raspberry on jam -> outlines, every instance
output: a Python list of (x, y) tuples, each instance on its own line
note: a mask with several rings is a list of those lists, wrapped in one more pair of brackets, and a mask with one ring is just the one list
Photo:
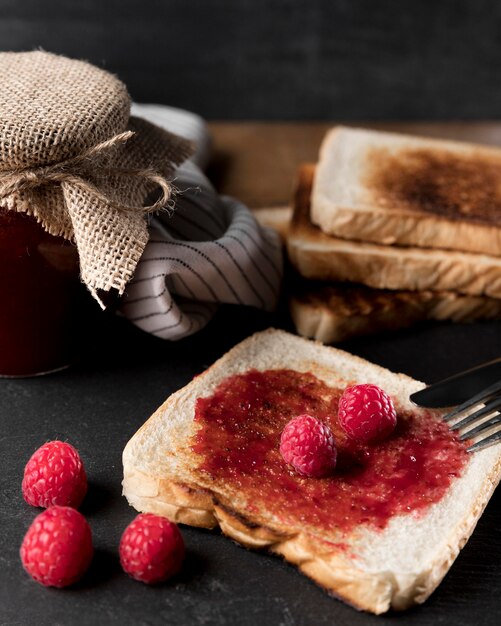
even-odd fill
[(333, 435), (329, 427), (310, 415), (301, 415), (291, 420), (285, 427), (282, 433), (280, 443), (280, 452), (285, 461), (294, 467), (299, 474), (311, 477), (325, 477), (335, 469), (337, 452)]
[(361, 442), (381, 441), (390, 435), (395, 428), (397, 421), (397, 415), (392, 400), (386, 392), (374, 384), (360, 384), (346, 388), (339, 401), (338, 416), (340, 424), (348, 436)]

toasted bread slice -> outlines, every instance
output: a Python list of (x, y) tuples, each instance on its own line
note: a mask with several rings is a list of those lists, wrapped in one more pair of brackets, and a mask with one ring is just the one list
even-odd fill
[[(169, 398), (138, 431), (127, 444), (123, 454), (124, 475), (122, 492), (135, 509), (163, 515), (177, 522), (209, 528), (219, 525), (224, 533), (248, 547), (268, 549), (283, 556), (332, 593), (360, 609), (381, 613), (391, 608), (402, 609), (425, 600), (440, 582), (468, 538), (500, 478), (501, 466), (501, 447), (491, 447), (466, 457), (461, 472), (451, 481), (439, 500), (417, 511), (393, 515), (382, 528), (365, 523), (349, 530), (313, 522), (315, 515), (330, 516), (329, 499), (318, 501), (306, 499), (304, 505), (312, 508), (311, 515), (284, 517), (274, 500), (261, 502), (262, 476), (251, 482), (253, 493), (240, 486), (238, 471), (230, 481), (204, 470), (203, 459), (193, 443), (208, 428), (195, 420), (196, 408), (234, 375), (287, 369), (307, 378), (313, 375), (323, 384), (340, 389), (353, 382), (371, 382), (383, 388), (393, 397), (400, 419), (435, 420), (434, 414), (413, 407), (408, 396), (425, 385), (403, 375), (396, 374), (342, 351), (320, 345), (284, 332), (271, 329), (252, 336), (231, 350), (211, 367)], [(253, 438), (252, 423), (256, 417), (248, 407), (248, 436)], [(308, 480), (290, 475), (300, 489), (308, 489)], [(266, 436), (278, 442), (279, 434), (270, 430)], [(211, 434), (217, 438), (221, 427), (214, 423)], [(208, 459), (221, 452), (211, 447)], [(330, 478), (322, 479), (328, 487)]]
[(371, 287), (387, 289), (450, 291), (474, 295), (484, 295), (501, 299), (501, 257), (453, 251), (412, 247), (388, 246), (346, 240), (327, 235), (310, 221), (308, 200), (316, 166), (306, 165), (300, 169), (293, 216), (287, 237), (287, 247), (290, 260), (303, 277), (323, 280), (348, 281), (365, 284)]
[(300, 285), (295, 288), (289, 300), (289, 307), (297, 332), (301, 335), (326, 343), (336, 343), (353, 337), (404, 328), (425, 320), (468, 322), (501, 318), (501, 300), (480, 296), (470, 296), (448, 291), (435, 292), (428, 290), (423, 291), (381, 290), (354, 284), (330, 284), (300, 281)]
[(391, 133), (338, 127), (327, 134), (322, 145), (312, 196), (312, 221), (328, 234), (344, 238), (384, 244), (398, 244), (501, 255), (501, 150), (482, 146), (451, 141), (421, 138)]

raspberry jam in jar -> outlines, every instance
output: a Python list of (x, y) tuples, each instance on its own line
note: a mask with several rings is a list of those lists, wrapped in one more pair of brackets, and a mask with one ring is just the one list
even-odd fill
[(50, 235), (31, 217), (21, 213), (0, 209), (0, 376), (28, 376), (46, 373), (66, 367), (74, 360), (76, 352), (77, 326), (76, 317), (80, 309), (81, 298), (86, 296), (79, 279), (78, 255), (76, 248), (64, 239)]

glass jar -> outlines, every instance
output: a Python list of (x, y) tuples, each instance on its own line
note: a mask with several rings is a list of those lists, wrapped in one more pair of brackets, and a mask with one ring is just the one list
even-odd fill
[(78, 318), (81, 298), (85, 296), (85, 290), (79, 279), (78, 255), (75, 246), (62, 238), (48, 235), (33, 217), (0, 208), (0, 376), (29, 376), (47, 373), (64, 368), (74, 360), (77, 352)]

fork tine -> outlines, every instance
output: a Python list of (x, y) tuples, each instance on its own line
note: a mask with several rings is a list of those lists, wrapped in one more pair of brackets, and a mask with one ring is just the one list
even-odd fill
[(484, 431), (501, 422), (501, 414), (498, 412), (495, 416), (475, 427), (465, 432), (460, 435), (460, 439), (463, 440), (471, 438)]
[(466, 410), (476, 405), (485, 401), (501, 391), (501, 381), (492, 385), (455, 408), (455, 409), (442, 417), (446, 422), (454, 418)]
[(494, 444), (501, 439), (501, 430), (483, 439), (478, 441), (471, 446), (466, 450), (469, 452), (473, 452), (485, 448)]
[(470, 423), (490, 414), (501, 407), (501, 397), (496, 397), (480, 409), (470, 414), (455, 424), (451, 426), (451, 430), (458, 430), (462, 428)]

